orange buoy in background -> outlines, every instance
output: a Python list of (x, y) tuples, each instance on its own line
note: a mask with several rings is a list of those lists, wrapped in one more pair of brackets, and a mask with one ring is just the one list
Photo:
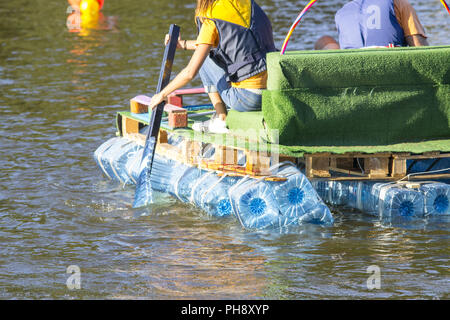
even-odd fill
[[(99, 1), (95, 0), (82, 0), (80, 3), (80, 11), (83, 16), (88, 15), (97, 15), (100, 10), (100, 5)], [(102, 4), (103, 6), (103, 1)]]

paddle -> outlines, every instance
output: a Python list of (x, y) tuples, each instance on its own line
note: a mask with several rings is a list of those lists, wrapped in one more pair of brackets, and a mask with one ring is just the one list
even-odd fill
[[(165, 103), (166, 102), (162, 102), (151, 112), (151, 116), (149, 124), (149, 128), (140, 166), (140, 171), (138, 182), (136, 186), (135, 196), (133, 204), (133, 208), (136, 208), (148, 205), (152, 202), (152, 195), (150, 178), (156, 144), (158, 136)], [(166, 45), (163, 59), (158, 83), (156, 93), (158, 93), (169, 83), (171, 71), (177, 45), (180, 30), (179, 26), (172, 24), (169, 31), (170, 39), (167, 45)]]

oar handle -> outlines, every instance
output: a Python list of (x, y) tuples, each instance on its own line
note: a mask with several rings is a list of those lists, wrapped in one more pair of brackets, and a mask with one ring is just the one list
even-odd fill
[[(174, 24), (172, 24), (169, 31), (170, 39), (168, 43), (165, 48), (161, 69), (156, 92), (157, 93), (161, 92), (164, 88), (169, 82), (174, 58), (177, 45), (178, 39), (180, 32), (180, 27)], [(150, 129), (148, 132), (147, 139), (150, 137), (154, 137), (157, 139), (160, 127), (165, 101), (163, 101), (151, 112), (150, 125)]]
[[(161, 102), (151, 113), (151, 116), (149, 124), (149, 128), (141, 160), (139, 177), (136, 188), (135, 197), (133, 204), (133, 208), (135, 208), (147, 205), (152, 201), (151, 185), (150, 178), (155, 151), (165, 102)], [(180, 28), (172, 23), (169, 31), (170, 39), (165, 48), (157, 89), (157, 94), (169, 83), (172, 66), (174, 58), (179, 35)]]

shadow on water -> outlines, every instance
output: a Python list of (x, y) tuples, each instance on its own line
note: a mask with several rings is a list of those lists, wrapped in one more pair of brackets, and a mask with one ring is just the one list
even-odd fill
[[(206, 216), (203, 212), (158, 193), (156, 203), (149, 209), (131, 209), (135, 189), (107, 181), (96, 166), (91, 154), (101, 143), (115, 134), (115, 112), (128, 109), (129, 99), (139, 94), (151, 94), (155, 89), (163, 51), (162, 41), (170, 23), (180, 24), (182, 37), (192, 38), (195, 34), (194, 15), (195, 2), (191, 0), (161, 1), (106, 1), (99, 20), (83, 32), (68, 32), (66, 25), (67, 2), (57, 0), (17, 1), (4, 2), (0, 7), (0, 111), (2, 122), (0, 129), (0, 298), (61, 299), (84, 298), (229, 298), (233, 299), (372, 298), (448, 298), (448, 221), (413, 225), (387, 225), (369, 216), (344, 208), (333, 208), (336, 224), (328, 228), (310, 225), (283, 230), (245, 231), (233, 217), (221, 219)], [(287, 50), (311, 49), (315, 40), (323, 34), (336, 35), (332, 14), (344, 1), (315, 4), (295, 33)], [(447, 14), (438, 2), (412, 0), (429, 35), (430, 44), (449, 44), (449, 27)], [(301, 8), (291, 1), (259, 0), (272, 21), (276, 46), (280, 47), (288, 29)], [(78, 265), (81, 271), (81, 290), (69, 290), (66, 285), (69, 265)], [(367, 267), (377, 264), (381, 271), (381, 289), (369, 290), (366, 285), (368, 276)], [(178, 73), (189, 60), (188, 52), (178, 52), (173, 72)], [(197, 78), (192, 86), (200, 86)]]

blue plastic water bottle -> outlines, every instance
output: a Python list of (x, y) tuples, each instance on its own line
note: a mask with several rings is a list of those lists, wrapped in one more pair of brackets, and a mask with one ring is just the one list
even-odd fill
[(228, 194), (229, 189), (241, 179), (240, 177), (219, 177), (214, 174), (210, 179), (208, 176), (208, 181), (205, 188), (201, 191), (200, 207), (206, 211), (210, 215), (223, 217), (224, 216), (230, 216), (233, 212), (230, 200)]
[(424, 211), (426, 216), (435, 215), (450, 215), (450, 185), (443, 183), (428, 183), (421, 186), (419, 190), (423, 194), (424, 198)]
[(424, 199), (421, 193), (415, 190), (406, 188), (391, 187), (380, 188), (379, 197), (379, 203), (378, 207), (379, 217), (382, 219), (407, 218), (418, 218), (423, 217), (424, 211)]
[[(94, 158), (97, 164), (101, 169), (103, 173), (109, 177), (110, 179), (114, 179), (109, 174), (107, 170), (105, 169), (103, 160), (104, 162), (105, 160), (104, 153), (109, 149), (117, 142), (119, 142), (121, 138), (119, 137), (115, 137), (106, 141), (98, 147), (94, 153)], [(108, 164), (109, 165), (109, 161), (106, 161)]]
[(313, 187), (314, 187), (320, 197), (324, 202), (329, 203), (330, 201), (330, 185), (328, 180), (315, 180), (311, 182)]
[(270, 186), (267, 182), (250, 179), (229, 190), (229, 194), (233, 210), (242, 226), (248, 229), (259, 229), (276, 226), (279, 226), (280, 214)]
[(347, 182), (341, 181), (329, 181), (330, 196), (329, 200), (331, 205), (344, 205), (348, 203), (348, 194), (349, 190)]
[[(279, 208), (282, 219), (283, 225), (296, 224), (300, 222), (329, 223), (333, 220), (328, 208), (324, 205), (322, 200), (307, 178), (295, 166), (285, 166), (278, 172), (282, 176), (286, 176), (287, 180), (283, 182), (272, 183), (274, 196)], [(322, 212), (319, 219), (316, 219), (318, 206), (322, 209), (326, 208), (329, 214)], [(303, 218), (299, 220), (302, 216)]]

